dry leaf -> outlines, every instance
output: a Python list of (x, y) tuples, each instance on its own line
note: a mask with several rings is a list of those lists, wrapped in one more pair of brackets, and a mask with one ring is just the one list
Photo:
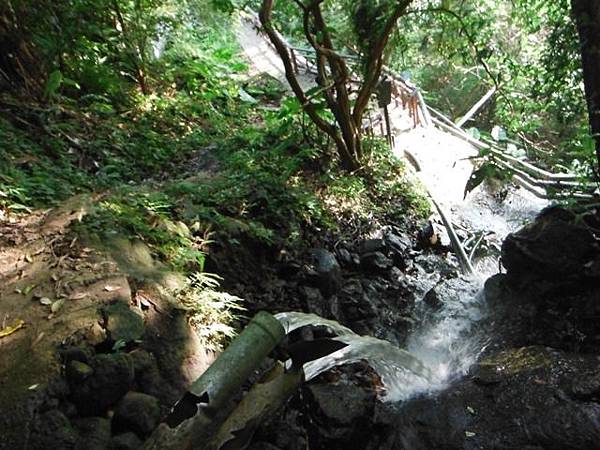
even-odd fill
[(39, 302), (43, 305), (51, 305), (53, 303), (51, 299), (47, 297), (43, 297), (39, 299)]
[(24, 327), (25, 323), (22, 319), (17, 319), (14, 324), (15, 325), (4, 328), (0, 329), (0, 338), (2, 338), (12, 334), (20, 329)]
[(104, 288), (105, 291), (110, 292), (112, 292), (121, 289), (121, 287), (119, 286), (106, 285)]
[(69, 300), (79, 300), (84, 298), (88, 296), (89, 294), (86, 292), (75, 292), (77, 293), (70, 294), (68, 297)]

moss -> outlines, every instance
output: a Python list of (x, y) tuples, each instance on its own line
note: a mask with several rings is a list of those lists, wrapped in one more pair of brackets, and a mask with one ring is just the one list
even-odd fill
[(506, 350), (492, 356), (486, 358), (479, 363), (480, 367), (486, 370), (491, 370), (506, 375), (514, 375), (522, 372), (529, 371), (550, 366), (554, 360), (547, 350), (542, 347), (532, 346)]

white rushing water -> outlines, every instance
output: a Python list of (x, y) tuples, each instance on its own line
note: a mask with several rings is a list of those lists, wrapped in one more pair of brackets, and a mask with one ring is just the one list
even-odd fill
[(413, 332), (407, 342), (407, 349), (402, 349), (389, 342), (369, 336), (360, 336), (336, 322), (312, 314), (296, 312), (277, 313), (276, 318), (281, 321), (287, 333), (304, 326), (325, 326), (338, 336), (334, 338), (349, 345), (325, 357), (304, 364), (305, 375), (307, 382), (332, 367), (365, 359), (380, 376), (387, 394), (381, 399), (391, 402), (406, 400), (416, 395), (435, 392), (444, 388), (456, 377), (464, 374), (475, 361), (484, 345), (482, 338), (478, 336), (476, 324), (483, 315), (482, 295), (473, 293), (475, 282), (467, 283), (447, 287), (444, 306), (433, 315), (424, 314), (422, 326)]

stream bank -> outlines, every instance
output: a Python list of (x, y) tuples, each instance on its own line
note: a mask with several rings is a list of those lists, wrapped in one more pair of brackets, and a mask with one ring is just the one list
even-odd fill
[[(188, 314), (177, 295), (186, 281), (157, 258), (153, 250), (145, 242), (116, 235), (97, 240), (80, 226), (98, 205), (98, 199), (86, 195), (73, 198), (61, 207), (2, 222), (2, 310), (8, 326), (17, 317), (26, 325), (2, 339), (0, 361), (2, 448), (137, 449), (188, 387), (214, 359), (215, 354), (190, 323)], [(223, 288), (233, 294), (244, 294), (248, 317), (261, 308), (272, 312), (299, 309), (338, 319), (361, 333), (372, 333), (399, 343), (404, 338), (411, 324), (410, 312), (418, 296), (429, 288), (417, 281), (421, 272), (437, 280), (439, 266), (448, 277), (458, 272), (454, 263), (429, 251), (414, 251), (417, 225), (409, 223), (372, 229), (366, 223), (355, 224), (357, 232), (336, 237), (332, 231), (306, 227), (303, 239), (285, 248), (260, 242), (244, 228), (231, 228), (214, 239), (205, 268), (225, 277)], [(158, 226), (191, 234), (184, 225), (166, 222)]]
[[(421, 394), (401, 403), (385, 403), (385, 384), (365, 361), (330, 369), (302, 387), (280, 411), (257, 429), (250, 449), (327, 448), (331, 449), (524, 448), (597, 448), (600, 392), (597, 315), (599, 251), (595, 235), (598, 219), (591, 214), (583, 218), (556, 207), (544, 211), (535, 222), (506, 237), (501, 254), (508, 273), (492, 276), (485, 284), (485, 312), (475, 325), (487, 339), (477, 344), (482, 352), (476, 364), (436, 395)], [(188, 386), (215, 357), (197, 338), (177, 301), (167, 293), (182, 281), (153, 258), (149, 249), (140, 243), (119, 241), (117, 253), (100, 252), (75, 239), (70, 229), (89, 199), (3, 228), (5, 262), (18, 261), (4, 298), (23, 303), (23, 286), (37, 285), (25, 295), (28, 305), (27, 322), (39, 324), (3, 339), (2, 404), (12, 408), (2, 414), (3, 439), (0, 448), (137, 449)], [(456, 260), (432, 233), (432, 226), (407, 222), (403, 225), (383, 225), (355, 234), (338, 235), (307, 228), (305, 244), (282, 248), (262, 244), (242, 232), (214, 242), (206, 268), (224, 275), (227, 292), (244, 295), (249, 317), (257, 310), (310, 312), (336, 320), (360, 334), (373, 335), (404, 347), (425, 315), (435, 317), (454, 292), (468, 292)], [(67, 301), (50, 321), (41, 300), (55, 289), (64, 289)], [(301, 331), (304, 340), (323, 331)], [(43, 338), (61, 329), (58, 341)], [(46, 273), (44, 267), (57, 265), (56, 270)], [(28, 338), (10, 342), (24, 332)]]
[(489, 339), (480, 358), (465, 377), (458, 379), (446, 389), (434, 395), (423, 395), (399, 404), (380, 403), (376, 398), (376, 383), (365, 386), (365, 367), (346, 367), (303, 387), (281, 414), (258, 433), (253, 449), (303, 448), (332, 449), (360, 448), (371, 449), (524, 449), (600, 449), (600, 381), (600, 358), (597, 342), (600, 330), (597, 324), (599, 295), (596, 266), (600, 256), (596, 236), (598, 216), (591, 214), (582, 217), (559, 208), (549, 208), (541, 213), (533, 223), (508, 236), (502, 247), (502, 260), (508, 272), (490, 277), (485, 284), (484, 294), (490, 313), (479, 325)]

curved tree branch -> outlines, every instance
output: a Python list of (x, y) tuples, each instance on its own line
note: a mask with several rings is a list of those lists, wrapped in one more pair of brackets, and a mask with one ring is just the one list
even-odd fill
[(368, 105), (369, 100), (378, 82), (382, 71), (384, 60), (384, 52), (389, 41), (389, 38), (400, 17), (406, 14), (407, 8), (413, 0), (399, 0), (395, 10), (387, 20), (375, 44), (371, 47), (365, 71), (365, 79), (359, 91), (357, 99), (354, 106), (353, 115), (355, 122), (360, 121)]

